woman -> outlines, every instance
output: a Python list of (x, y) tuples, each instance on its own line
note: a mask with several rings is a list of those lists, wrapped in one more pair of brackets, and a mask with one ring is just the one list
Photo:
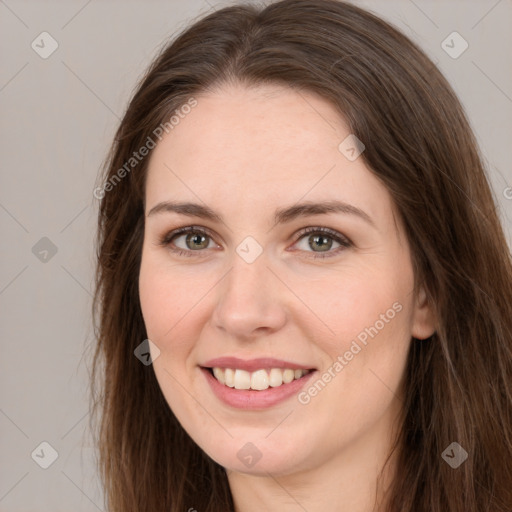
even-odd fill
[(102, 412), (99, 434), (100, 466), (110, 511), (192, 511), (315, 510), (467, 512), (512, 510), (512, 317), (512, 264), (474, 137), (461, 106), (446, 80), (422, 51), (390, 25), (358, 7), (333, 0), (284, 0), (262, 8), (238, 6), (221, 9), (196, 22), (160, 53), (141, 82), (120, 125), (99, 187), (98, 268), (96, 290), (97, 345), (92, 376), (94, 413)]

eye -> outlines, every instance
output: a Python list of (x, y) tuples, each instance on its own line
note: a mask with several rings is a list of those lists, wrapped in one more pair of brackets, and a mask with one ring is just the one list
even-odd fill
[[(339, 233), (329, 228), (321, 227), (308, 227), (298, 233), (295, 245), (308, 235), (307, 244), (302, 248), (304, 252), (311, 252), (316, 253), (311, 258), (324, 258), (334, 256), (345, 249), (353, 246), (352, 242), (347, 238)], [(174, 253), (180, 256), (199, 256), (199, 253), (204, 253), (203, 249), (211, 248), (209, 243), (213, 241), (212, 236), (208, 230), (195, 226), (189, 226), (174, 230), (166, 234), (160, 239), (159, 244), (170, 249)], [(183, 237), (184, 246), (181, 247), (175, 242)], [(339, 245), (336, 250), (332, 251), (333, 241)], [(315, 249), (318, 248), (319, 250), (308, 251), (307, 248)]]
[[(179, 228), (164, 235), (159, 244), (166, 247), (170, 246), (171, 251), (181, 256), (194, 256), (203, 249), (209, 248), (209, 242), (213, 239), (207, 230), (194, 226), (190, 226), (189, 227)], [(181, 238), (185, 238), (183, 242), (185, 247), (172, 247), (171, 244), (176, 245), (175, 241)]]
[[(313, 250), (314, 255), (307, 257), (318, 258), (323, 258), (335, 256), (345, 249), (353, 246), (352, 242), (343, 235), (329, 228), (321, 227), (309, 227), (301, 231), (298, 235), (297, 243), (302, 241), (303, 238), (306, 243), (304, 247), (314, 249), (319, 247), (319, 252)], [(333, 251), (330, 250), (333, 244), (333, 241), (339, 244), (339, 247)]]

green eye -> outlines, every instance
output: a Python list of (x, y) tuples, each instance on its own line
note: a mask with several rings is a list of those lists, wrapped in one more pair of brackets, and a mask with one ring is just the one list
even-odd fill
[[(167, 247), (174, 253), (180, 256), (199, 256), (199, 253), (205, 253), (204, 249), (208, 249), (213, 238), (210, 233), (206, 229), (195, 226), (187, 226), (167, 233), (160, 241), (160, 245)], [(329, 228), (321, 227), (309, 227), (301, 231), (297, 236), (295, 244), (308, 235), (307, 241), (307, 246), (311, 251), (304, 249), (303, 252), (312, 252), (314, 256), (307, 256), (314, 258), (324, 258), (334, 256), (345, 249), (353, 245), (351, 241), (341, 234)], [(175, 247), (175, 239), (185, 236), (185, 248)], [(334, 242), (340, 245), (331, 251)], [(320, 249), (318, 251), (314, 250), (316, 248)]]

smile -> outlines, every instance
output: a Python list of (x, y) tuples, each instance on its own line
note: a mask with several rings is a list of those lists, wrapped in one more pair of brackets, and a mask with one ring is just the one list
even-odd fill
[(284, 368), (286, 369), (279, 368), (261, 369), (251, 372), (241, 369), (215, 367), (210, 369), (212, 375), (216, 378), (218, 382), (230, 388), (241, 390), (253, 390), (262, 391), (270, 388), (275, 388), (299, 379), (308, 374), (312, 370)]

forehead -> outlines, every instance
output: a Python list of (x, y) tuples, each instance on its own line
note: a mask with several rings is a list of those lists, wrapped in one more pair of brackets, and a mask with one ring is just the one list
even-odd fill
[(355, 203), (373, 216), (382, 215), (390, 206), (390, 199), (386, 189), (366, 167), (361, 157), (351, 162), (339, 149), (339, 145), (351, 134), (343, 118), (332, 105), (319, 96), (285, 87), (265, 85), (255, 88), (231, 86), (195, 97), (197, 103), (157, 145), (151, 155), (147, 177), (146, 198), (149, 207), (156, 202), (171, 199), (201, 200), (210, 205), (214, 203), (226, 212), (230, 209), (238, 215), (251, 215), (268, 205), (273, 207), (303, 199), (312, 201), (334, 199)]
[[(235, 156), (237, 163), (247, 159), (248, 171), (255, 166), (250, 163), (269, 162), (276, 158), (294, 161), (301, 160), (309, 154), (308, 160), (318, 160), (319, 156), (330, 157), (326, 151), (329, 146), (336, 148), (342, 135), (348, 131), (342, 118), (326, 100), (310, 93), (298, 92), (289, 87), (270, 85), (249, 88), (231, 85), (208, 94), (196, 97), (197, 104), (168, 135), (169, 143), (174, 146), (175, 157), (185, 156), (188, 162), (206, 158), (226, 165)], [(194, 153), (185, 151), (185, 145), (190, 146), (193, 137)]]

